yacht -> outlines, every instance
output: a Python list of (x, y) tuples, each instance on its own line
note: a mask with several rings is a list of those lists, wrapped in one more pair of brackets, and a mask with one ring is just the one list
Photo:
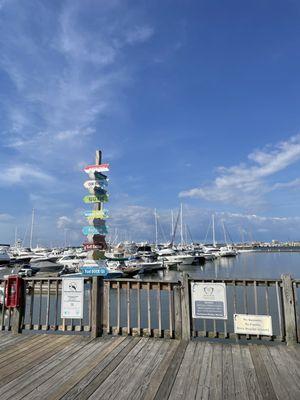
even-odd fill
[(225, 246), (221, 247), (220, 248), (220, 256), (223, 257), (235, 257), (237, 256), (237, 252), (232, 246), (228, 245)]

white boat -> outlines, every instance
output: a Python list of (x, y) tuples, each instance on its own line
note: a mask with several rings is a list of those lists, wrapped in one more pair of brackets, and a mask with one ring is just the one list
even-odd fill
[(220, 256), (223, 257), (235, 257), (237, 256), (237, 252), (232, 246), (228, 245), (227, 245), (220, 248)]
[(8, 254), (6, 249), (3, 247), (1, 248), (0, 249), (0, 266), (4, 266), (9, 265), (11, 260), (9, 254)]
[(165, 256), (167, 262), (178, 263), (180, 263), (184, 265), (190, 265), (194, 262), (195, 258), (194, 256), (186, 254), (174, 254), (176, 255)]

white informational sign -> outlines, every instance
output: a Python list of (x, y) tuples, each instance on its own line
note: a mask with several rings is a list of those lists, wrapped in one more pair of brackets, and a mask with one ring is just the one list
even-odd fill
[(80, 277), (67, 277), (62, 279), (62, 286), (61, 309), (61, 318), (83, 319), (84, 287), (84, 278)]
[(227, 308), (226, 287), (225, 283), (212, 283), (192, 282), (191, 285), (192, 311), (192, 318), (211, 319), (220, 319), (227, 320)]
[(234, 332), (238, 334), (260, 335), (271, 336), (273, 335), (272, 328), (272, 320), (271, 316), (265, 315), (258, 315), (238, 314), (234, 314)]

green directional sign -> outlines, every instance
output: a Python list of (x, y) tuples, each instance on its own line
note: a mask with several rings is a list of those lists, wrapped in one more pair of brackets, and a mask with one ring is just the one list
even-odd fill
[(109, 196), (106, 194), (104, 195), (86, 195), (83, 199), (84, 202), (87, 203), (101, 203), (108, 202), (108, 200)]

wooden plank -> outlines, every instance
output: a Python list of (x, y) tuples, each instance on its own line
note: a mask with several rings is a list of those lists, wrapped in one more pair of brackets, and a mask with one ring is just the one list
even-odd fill
[[(297, 363), (292, 362), (292, 359), (287, 351), (286, 352), (287, 346), (278, 346), (276, 347), (281, 356), (283, 361), (285, 362), (288, 369), (290, 373), (294, 378), (295, 382), (296, 382), (299, 389), (299, 395), (300, 393), (300, 372), (299, 368), (295, 365)], [(299, 358), (298, 361), (300, 361)]]
[[(107, 342), (107, 346), (99, 352), (97, 353), (94, 352), (89, 358), (81, 363), (76, 369), (75, 373), (71, 369), (68, 379), (63, 378), (63, 384), (58, 384), (58, 388), (52, 389), (50, 394), (47, 396), (47, 400), (59, 400), (84, 378), (100, 364), (106, 356), (118, 346), (125, 338), (117, 337)], [(65, 370), (64, 373), (65, 376)]]
[(175, 380), (170, 393), (170, 398), (177, 400), (184, 398), (185, 387), (185, 383), (188, 377), (191, 372), (191, 364), (194, 357), (194, 354), (196, 350), (197, 343), (195, 342), (189, 342), (188, 344), (182, 361)]
[(177, 373), (180, 367), (182, 360), (184, 356), (187, 345), (187, 341), (182, 341), (177, 348), (170, 365), (166, 372), (157, 392), (154, 398), (156, 400), (163, 400), (168, 398), (171, 392), (173, 384), (176, 378)]
[(120, 363), (136, 344), (138, 341), (128, 337), (122, 337), (120, 343), (106, 356), (104, 360), (100, 363), (88, 374), (70, 390), (62, 398), (62, 400), (71, 400), (75, 398), (86, 399), (97, 389), (110, 374)]
[(201, 367), (199, 378), (198, 382), (196, 395), (195, 399), (198, 400), (206, 399), (209, 397), (210, 391), (210, 385), (212, 369), (212, 365), (213, 347), (211, 343), (207, 342), (206, 341), (205, 345)]
[[(129, 379), (131, 379), (135, 370), (135, 364), (140, 362), (144, 358), (145, 354), (142, 350), (147, 346), (147, 349), (151, 348), (154, 341), (147, 338), (141, 338), (138, 342), (130, 352), (125, 358), (110, 375), (103, 383), (89, 398), (89, 400), (96, 400), (100, 399), (105, 396), (105, 397), (110, 399), (115, 397), (119, 392), (122, 387), (125, 387)], [(116, 386), (116, 381), (118, 383)], [(135, 340), (136, 338), (132, 339)]]
[(110, 398), (117, 399), (132, 399), (135, 392), (137, 388), (142, 394), (145, 389), (149, 380), (149, 375), (154, 367), (158, 365), (159, 359), (159, 353), (162, 357), (168, 347), (168, 343), (166, 341), (158, 340), (149, 340), (149, 341), (142, 351), (145, 354), (138, 360), (134, 359), (134, 369), (131, 374), (126, 371), (126, 373), (123, 372), (122, 378), (119, 384), (119, 379), (117, 380), (119, 389), (113, 393), (113, 397), (110, 396)]
[[(224, 400), (226, 399), (230, 399), (234, 398), (235, 394), (235, 387), (234, 383), (233, 366), (232, 358), (231, 345), (227, 344), (223, 346), (223, 392), (222, 397)], [(214, 375), (214, 370), (213, 373)]]
[(257, 379), (259, 384), (260, 390), (264, 400), (269, 400), (276, 399), (276, 395), (271, 381), (266, 368), (259, 352), (257, 349), (257, 345), (251, 345), (253, 346), (249, 346), (250, 352), (254, 367), (256, 371)]
[(185, 271), (182, 276), (181, 298), (182, 324), (182, 339), (185, 340), (190, 340), (191, 333), (190, 312), (190, 303), (189, 288), (189, 284), (188, 275)]
[(174, 294), (174, 311), (175, 325), (174, 330), (175, 328), (175, 338), (177, 339), (181, 339), (182, 337), (182, 325), (181, 306), (181, 298), (180, 294), (181, 290), (179, 286), (174, 286), (173, 290)]
[(244, 374), (243, 365), (243, 361), (241, 355), (240, 346), (235, 344), (233, 345), (232, 346), (232, 351), (233, 369), (235, 388), (235, 396), (237, 399), (244, 400), (248, 400), (249, 398), (247, 389), (246, 380)]
[(282, 359), (282, 357), (277, 348), (278, 346), (268, 346), (267, 348), (275, 364), (282, 381), (284, 384), (285, 388), (289, 394), (290, 398), (299, 398), (299, 389), (298, 384), (295, 380), (294, 376), (291, 375), (288, 367), (286, 361)]
[(262, 345), (257, 348), (261, 356), (261, 357), (264, 361), (265, 366), (267, 370), (274, 389), (277, 397), (279, 400), (292, 399), (285, 387), (285, 383), (281, 375), (278, 370), (276, 365), (268, 350), (267, 346)]
[(1, 369), (6, 365), (12, 362), (17, 359), (17, 360), (21, 358), (25, 355), (29, 353), (37, 346), (41, 346), (46, 343), (47, 343), (48, 338), (44, 334), (43, 336), (33, 337), (29, 338), (25, 343), (24, 341), (18, 344), (6, 351), (2, 351), (0, 355), (0, 377), (1, 375)]
[(244, 375), (245, 377), (248, 394), (249, 399), (256, 399), (263, 400), (263, 397), (260, 390), (255, 370), (250, 353), (249, 348), (249, 346), (245, 346), (245, 345), (240, 347), (242, 361), (243, 365)]
[(148, 385), (148, 389), (140, 396), (139, 400), (150, 400), (154, 399), (156, 394), (169, 367), (176, 352), (180, 342), (172, 340), (170, 344), (169, 348), (163, 358), (163, 359), (151, 377), (150, 381)]
[(44, 382), (43, 376), (46, 376), (47, 372), (53, 370), (56, 366), (61, 364), (62, 360), (68, 359), (69, 356), (75, 354), (79, 350), (83, 348), (85, 342), (78, 342), (73, 341), (62, 349), (58, 354), (55, 353), (50, 357), (29, 370), (20, 377), (11, 381), (0, 389), (1, 400), (7, 400), (12, 399), (17, 400), (29, 393), (35, 388), (39, 385), (39, 382)]
[[(28, 370), (32, 371), (36, 367), (37, 363), (39, 365), (50, 358), (54, 354), (64, 349), (70, 342), (69, 338), (62, 337), (55, 341), (50, 340), (47, 346), (39, 348), (31, 354), (27, 356), (25, 360), (22, 360), (6, 367), (4, 372), (1, 377), (1, 385), (6, 385), (17, 378), (18, 378), (17, 386), (19, 386), (21, 378), (21, 375), (25, 375)], [(4, 389), (2, 387), (0, 393), (2, 393)]]
[[(42, 372), (26, 389), (27, 395), (23, 398), (32, 399), (36, 399), (45, 398), (46, 396), (52, 389), (56, 385), (62, 384), (63, 381), (68, 379), (70, 373), (77, 369), (76, 367), (89, 358), (91, 354), (97, 353), (103, 349), (103, 347), (107, 341), (104, 340), (100, 342), (96, 341), (91, 341), (87, 343), (78, 344), (78, 345), (72, 352), (62, 359), (57, 358), (54, 366), (45, 373)], [(63, 371), (63, 374), (60, 372)]]
[(212, 362), (211, 366), (212, 372), (210, 382), (210, 389), (209, 398), (212, 399), (222, 399), (223, 393), (223, 367), (222, 369), (223, 363), (223, 348), (227, 345), (225, 345), (214, 343), (213, 346), (212, 358)]

